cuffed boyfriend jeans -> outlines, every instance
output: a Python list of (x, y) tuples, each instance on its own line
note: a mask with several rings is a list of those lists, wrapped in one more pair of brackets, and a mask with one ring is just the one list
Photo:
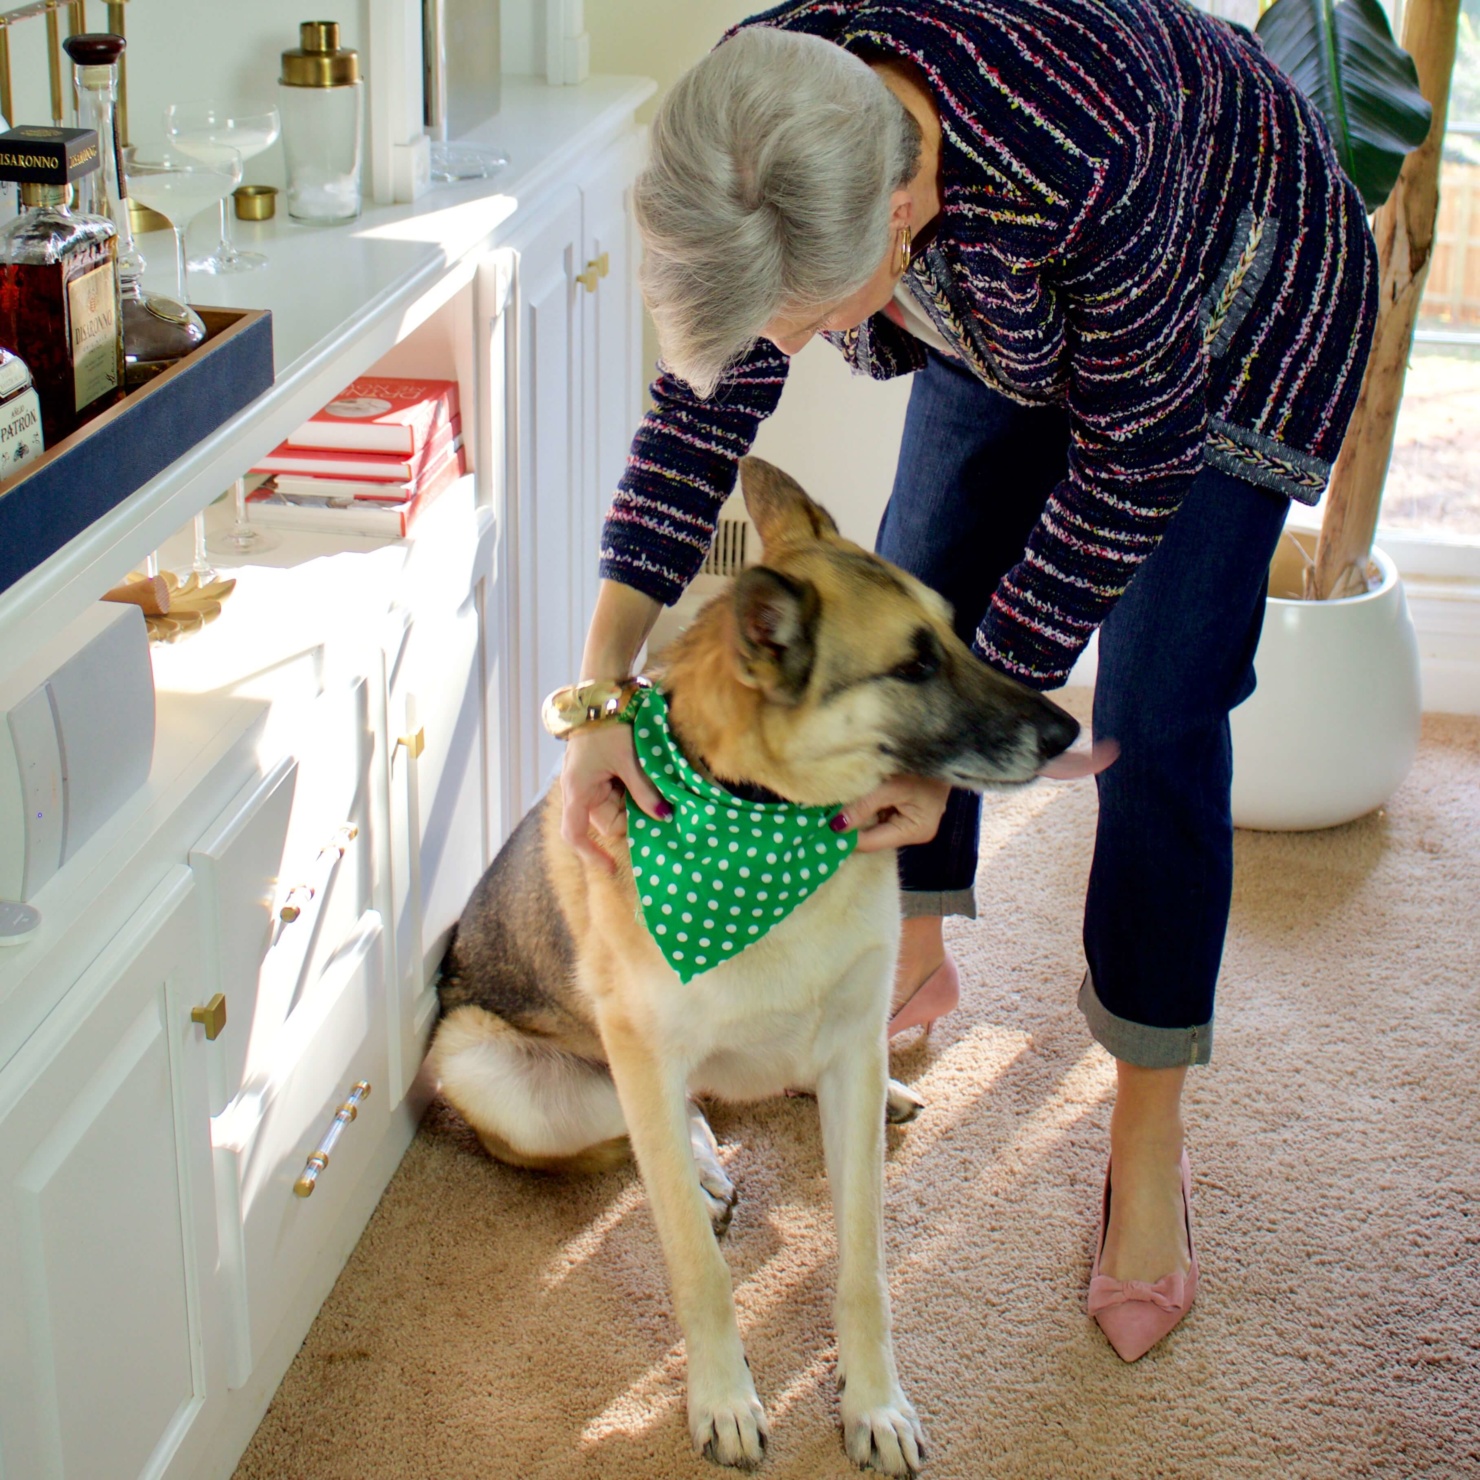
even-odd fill
[[(1285, 497), (1204, 467), (1163, 535), (1101, 627), (1093, 722), (1095, 736), (1119, 742), (1119, 759), (1098, 777), (1099, 817), (1082, 933), (1088, 966), (1078, 1000), (1092, 1034), (1114, 1057), (1151, 1069), (1207, 1062), (1211, 1052), (1214, 995), (1228, 921), (1232, 882), (1230, 710), (1254, 692), (1253, 660), (1262, 624), (1269, 563), (1289, 508)], [(956, 632), (970, 645), (1001, 577), (1018, 563), (1050, 493), (1066, 473), (1069, 427), (1061, 407), (1023, 407), (989, 388), (964, 368), (933, 352), (914, 379), (893, 490), (877, 538), (877, 551), (938, 590), (954, 607)], [(935, 840), (900, 851), (905, 915), (974, 914), (980, 797), (953, 791)]]

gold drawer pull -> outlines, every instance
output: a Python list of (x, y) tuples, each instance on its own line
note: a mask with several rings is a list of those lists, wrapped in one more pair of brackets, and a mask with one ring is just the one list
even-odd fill
[(207, 1041), (215, 1041), (226, 1025), (227, 1019), (226, 1000), (223, 993), (217, 993), (203, 1006), (192, 1007), (190, 1015), (192, 1021), (203, 1026)]
[(413, 734), (397, 737), (396, 747), (405, 747), (413, 759), (418, 757), (423, 753), (425, 742), (425, 734), (424, 727), (420, 727)]
[(609, 253), (603, 252), (600, 256), (587, 262), (585, 271), (576, 275), (576, 279), (588, 292), (595, 293), (599, 280), (608, 276), (610, 270)]
[(279, 912), (279, 919), (286, 924), (291, 924), (299, 918), (303, 910), (313, 898), (316, 891), (312, 885), (301, 884), (293, 887)]
[[(328, 844), (320, 850), (316, 860), (321, 866), (330, 865), (343, 857), (348, 849), (349, 844), (357, 838), (359, 829), (356, 824), (348, 823), (338, 830)], [(286, 924), (291, 924), (299, 918), (303, 910), (316, 894), (315, 886), (308, 884), (299, 884), (292, 888), (279, 912), (279, 919)]]
[(337, 1111), (329, 1129), (319, 1146), (308, 1158), (304, 1171), (295, 1183), (293, 1190), (296, 1196), (306, 1198), (312, 1195), (320, 1174), (328, 1164), (330, 1156), (345, 1125), (356, 1118), (359, 1105), (370, 1095), (372, 1087), (369, 1082), (361, 1081), (356, 1083), (350, 1095)]

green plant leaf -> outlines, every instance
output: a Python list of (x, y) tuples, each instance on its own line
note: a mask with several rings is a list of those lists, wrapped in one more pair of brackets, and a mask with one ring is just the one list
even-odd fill
[(1390, 195), (1407, 154), (1426, 139), (1433, 111), (1421, 95), (1412, 58), (1396, 44), (1379, 0), (1275, 0), (1255, 28), (1271, 58), (1319, 108), (1327, 123), (1343, 168), (1359, 189), (1369, 212), (1377, 209)]

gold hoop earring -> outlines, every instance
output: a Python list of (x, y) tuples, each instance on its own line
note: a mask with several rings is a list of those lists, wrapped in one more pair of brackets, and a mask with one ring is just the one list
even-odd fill
[(901, 277), (908, 271), (911, 262), (912, 236), (910, 228), (906, 223), (901, 230), (898, 266), (896, 276)]

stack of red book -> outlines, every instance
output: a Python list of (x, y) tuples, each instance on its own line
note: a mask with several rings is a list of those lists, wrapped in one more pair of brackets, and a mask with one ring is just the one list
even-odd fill
[(466, 471), (457, 388), (455, 381), (370, 376), (356, 381), (250, 470), (270, 477), (249, 499), (255, 523), (322, 531), (403, 537), (421, 511)]

